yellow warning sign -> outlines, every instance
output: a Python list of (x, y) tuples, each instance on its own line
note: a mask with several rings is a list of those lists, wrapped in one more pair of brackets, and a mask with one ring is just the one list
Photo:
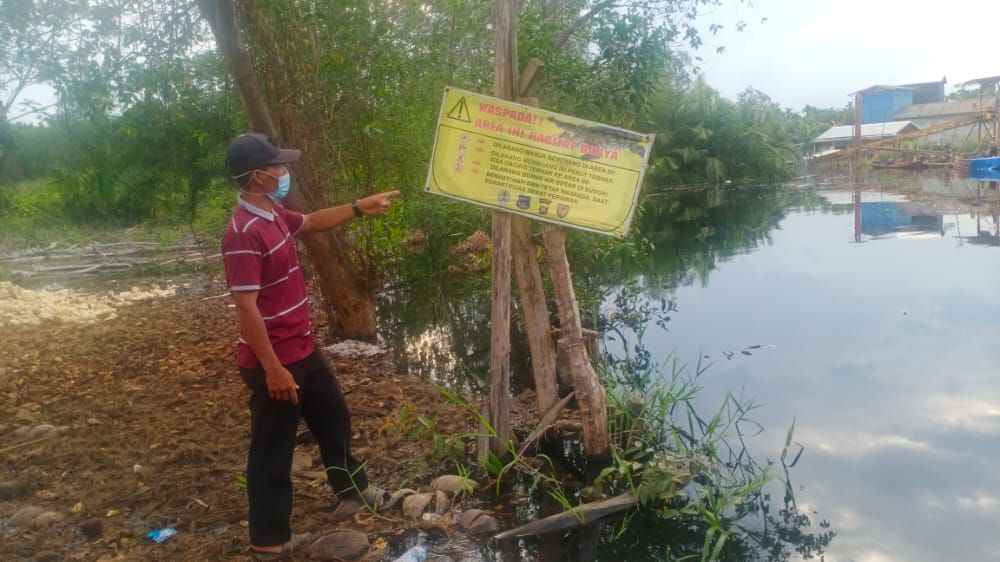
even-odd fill
[(447, 115), (449, 119), (454, 119), (468, 123), (471, 121), (466, 100), (464, 96), (451, 108)]
[(588, 121), (454, 88), (446, 88), (440, 111), (434, 148), (425, 188), (429, 192), (488, 207), (506, 210), (536, 219), (619, 237), (627, 236), (654, 137), (650, 135)]

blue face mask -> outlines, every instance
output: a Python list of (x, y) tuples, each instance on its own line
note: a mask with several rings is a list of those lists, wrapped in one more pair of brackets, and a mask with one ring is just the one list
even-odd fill
[(288, 195), (291, 184), (290, 174), (287, 172), (278, 178), (278, 186), (276, 190), (268, 195), (275, 201), (280, 201)]
[(281, 176), (274, 176), (265, 172), (260, 172), (271, 177), (278, 179), (278, 185), (276, 190), (268, 194), (268, 195), (273, 201), (278, 202), (285, 198), (288, 194), (290, 190), (291, 182), (290, 174), (287, 172)]

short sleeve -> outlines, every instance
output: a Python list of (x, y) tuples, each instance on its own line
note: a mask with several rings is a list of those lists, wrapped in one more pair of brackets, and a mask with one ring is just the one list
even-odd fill
[(222, 254), (226, 277), (227, 285), (231, 291), (256, 291), (261, 289), (261, 275), (263, 254), (260, 243), (254, 235), (229, 231), (224, 236), (222, 242)]
[(287, 209), (283, 206), (275, 205), (274, 209), (278, 213), (280, 213), (290, 233), (294, 236), (298, 234), (304, 224), (305, 220), (304, 215), (298, 212)]

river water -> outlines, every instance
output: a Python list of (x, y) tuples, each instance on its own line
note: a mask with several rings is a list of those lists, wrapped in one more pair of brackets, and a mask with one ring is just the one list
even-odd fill
[[(613, 310), (615, 293), (630, 280), (640, 287), (639, 298), (653, 303), (665, 298), (675, 303), (668, 323), (647, 326), (643, 340), (658, 361), (673, 355), (689, 365), (706, 365), (697, 401), (709, 412), (731, 391), (740, 393), (760, 406), (751, 416), (764, 430), (746, 440), (757, 459), (776, 458), (794, 419), (794, 450), (803, 452), (790, 473), (798, 509), (809, 518), (806, 532), (819, 532), (824, 521), (836, 535), (819, 553), (829, 562), (1000, 560), (1000, 256), (1000, 198), (995, 186), (939, 173), (901, 175), (884, 172), (853, 184), (845, 178), (806, 178), (792, 185), (683, 189), (651, 195), (636, 227), (645, 247), (640, 257), (609, 259), (585, 274), (608, 291), (598, 305), (605, 315)], [(399, 326), (398, 356), (413, 371), (460, 386), (469, 383), (469, 373), (484, 373), (488, 348), (488, 310), (483, 285), (464, 290), (438, 288), (439, 304), (411, 303), (382, 309)], [(518, 551), (485, 549), (482, 558), (577, 559), (567, 550), (552, 558), (541, 543), (522, 543)], [(588, 558), (621, 558), (621, 540), (604, 537)], [(635, 560), (656, 559), (653, 537), (630, 553)], [(526, 371), (526, 351), (515, 346), (515, 373)], [(792, 538), (785, 560), (801, 560)], [(613, 353), (620, 342), (608, 340), (603, 343)], [(657, 533), (638, 525), (636, 533)]]

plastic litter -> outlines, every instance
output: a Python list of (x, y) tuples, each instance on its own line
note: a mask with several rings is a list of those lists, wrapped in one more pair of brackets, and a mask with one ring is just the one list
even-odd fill
[(146, 538), (148, 538), (159, 544), (163, 543), (171, 537), (177, 534), (177, 530), (173, 528), (168, 527), (166, 528), (154, 530), (147, 533)]
[(385, 347), (381, 344), (381, 339), (379, 344), (372, 344), (365, 342), (354, 340), (345, 340), (338, 343), (322, 348), (326, 351), (341, 357), (354, 357), (361, 356), (370, 357), (386, 353)]
[(396, 558), (393, 562), (421, 562), (426, 559), (428, 550), (427, 545), (419, 544), (405, 551), (400, 557)]

